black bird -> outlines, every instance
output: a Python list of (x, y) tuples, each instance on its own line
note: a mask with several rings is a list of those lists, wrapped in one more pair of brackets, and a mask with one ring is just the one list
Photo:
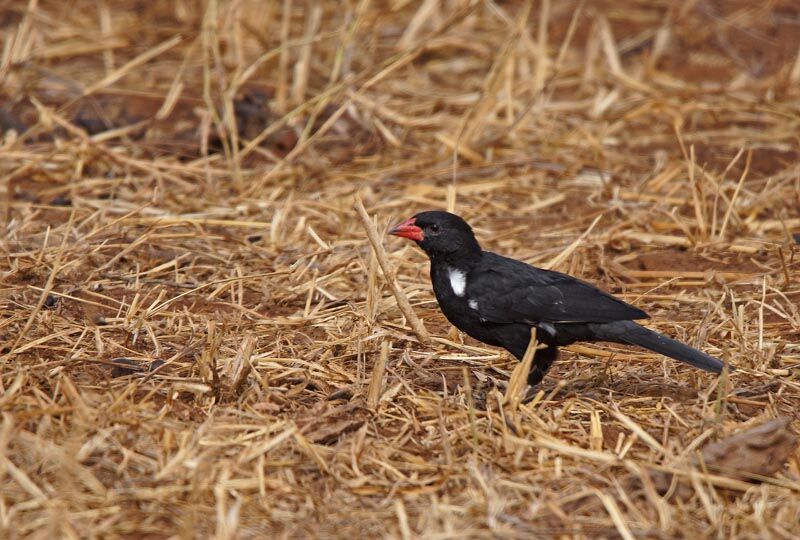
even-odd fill
[(431, 278), (436, 298), (443, 313), (452, 324), (472, 337), (487, 344), (502, 347), (521, 360), (529, 344), (531, 327), (536, 327), (538, 341), (547, 347), (536, 351), (528, 382), (532, 386), (539, 383), (558, 356), (558, 348), (579, 341), (606, 341), (639, 346), (713, 373), (720, 373), (724, 365), (720, 360), (638, 324), (634, 320), (649, 318), (645, 312), (614, 297), (581, 280), (562, 273), (537, 268), (522, 262), (482, 250), (470, 226), (460, 216), (440, 211), (421, 212), (391, 229), (390, 234), (414, 240), (426, 252), (431, 264)]

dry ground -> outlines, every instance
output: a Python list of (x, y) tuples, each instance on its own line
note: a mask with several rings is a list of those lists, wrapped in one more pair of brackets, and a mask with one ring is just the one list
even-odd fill
[[(796, 452), (759, 484), (693, 459), (703, 445), (780, 416), (800, 430), (800, 253), (791, 236), (800, 231), (800, 9), (796, 1), (642, 0), (508, 2), (473, 0), (230, 1), (34, 0), (0, 3), (1, 243), (0, 328), (0, 536), (7, 538), (203, 538), (325, 537), (796, 538), (800, 533), (800, 455)], [(453, 332), (435, 306), (422, 253), (395, 237), (384, 242), (401, 286), (434, 338), (428, 345), (416, 341), (375, 261), (352, 203), (358, 191), (379, 229), (424, 208), (452, 208), (472, 221), (485, 247), (590, 279), (650, 312), (653, 326), (738, 365), (728, 380), (701, 373), (654, 354), (599, 344), (567, 350), (531, 404), (501, 406), (514, 360)], [(657, 470), (678, 472), (673, 485), (659, 481)]]

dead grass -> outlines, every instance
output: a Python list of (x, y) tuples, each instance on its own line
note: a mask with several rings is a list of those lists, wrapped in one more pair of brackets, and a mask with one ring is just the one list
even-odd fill
[[(796, 2), (705, 1), (499, 2), (456, 0), (331, 2), (312, 0), (220, 2), (43, 1), (0, 5), (1, 160), (0, 367), (0, 530), (6, 538), (492, 537), (796, 538), (800, 533), (800, 457), (796, 452), (775, 475), (753, 484), (692, 459), (704, 444), (781, 416), (800, 429), (800, 253), (791, 236), (800, 230), (800, 17)], [(399, 283), (432, 338), (427, 346), (418, 342), (380, 272), (353, 205), (357, 192), (382, 233), (387, 225), (424, 208), (452, 208), (470, 220), (487, 248), (590, 279), (650, 312), (653, 326), (729, 360), (740, 369), (721, 381), (647, 352), (597, 344), (576, 346), (564, 354), (531, 404), (503, 405), (513, 359), (454, 333), (436, 308), (422, 254), (396, 238), (383, 240)], [(648, 473), (675, 472), (682, 496), (659, 493)]]

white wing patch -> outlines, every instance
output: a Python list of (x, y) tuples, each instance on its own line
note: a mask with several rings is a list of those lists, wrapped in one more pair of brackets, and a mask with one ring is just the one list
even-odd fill
[(474, 310), (478, 310), (479, 306), (477, 301), (473, 299), (470, 299), (468, 302), (469, 307)]
[(451, 267), (448, 271), (449, 280), (451, 285), (451, 287), (456, 296), (461, 297), (464, 295), (466, 287), (466, 274), (462, 271)]
[(541, 322), (537, 325), (540, 330), (542, 330), (551, 336), (551, 337), (555, 337), (556, 333), (556, 329), (555, 328), (551, 323), (545, 322)]

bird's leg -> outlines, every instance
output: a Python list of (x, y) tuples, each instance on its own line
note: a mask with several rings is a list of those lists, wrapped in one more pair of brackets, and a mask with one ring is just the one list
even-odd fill
[(541, 382), (554, 361), (558, 358), (559, 352), (557, 346), (549, 346), (547, 347), (536, 351), (533, 362), (534, 364), (528, 376), (527, 382), (532, 388)]

